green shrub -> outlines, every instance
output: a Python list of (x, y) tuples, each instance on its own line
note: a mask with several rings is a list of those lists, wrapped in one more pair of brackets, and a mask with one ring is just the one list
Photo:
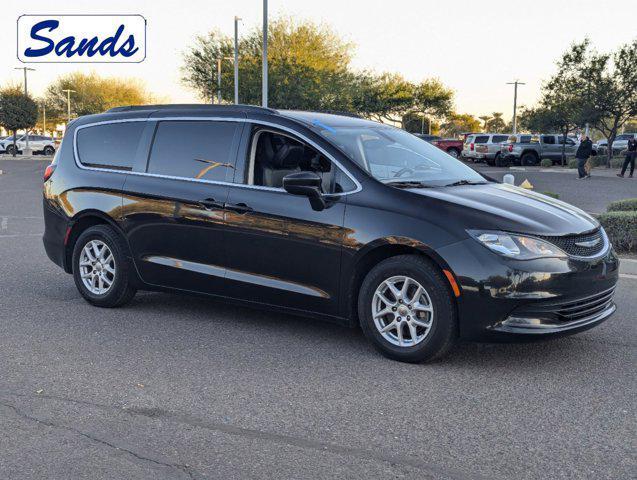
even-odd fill
[(558, 194), (554, 192), (547, 191), (543, 191), (542, 194), (556, 199), (559, 199), (559, 194)]
[(630, 199), (626, 199), (612, 202), (608, 205), (607, 210), (608, 212), (615, 211), (637, 211), (637, 198), (632, 198)]
[(540, 163), (540, 166), (545, 167), (552, 167), (553, 165), (553, 164), (552, 160), (548, 159), (542, 159)]
[(619, 252), (628, 252), (637, 253), (637, 211), (613, 211), (611, 212), (603, 213), (597, 216), (598, 219), (604, 228), (609, 238), (615, 249)]
[(570, 159), (568, 162), (568, 168), (574, 169), (578, 168), (578, 160), (576, 159)]
[(611, 168), (621, 168), (623, 164), (624, 159), (623, 158), (619, 158), (615, 157), (611, 159)]

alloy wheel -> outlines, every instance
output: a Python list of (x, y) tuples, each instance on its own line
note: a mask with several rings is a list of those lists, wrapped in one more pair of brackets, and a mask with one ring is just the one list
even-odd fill
[(417, 345), (425, 339), (431, 330), (434, 318), (434, 308), (430, 297), (425, 288), (418, 282), (412, 278), (400, 275), (391, 277), (385, 280), (377, 287), (372, 300), (372, 318), (377, 329), (384, 339), (395, 345), (402, 347), (409, 347)]
[(92, 293), (96, 295), (105, 295), (111, 288), (115, 279), (116, 269), (115, 259), (108, 245), (99, 240), (91, 240), (86, 244), (82, 250), (79, 261), (80, 275), (84, 286)]

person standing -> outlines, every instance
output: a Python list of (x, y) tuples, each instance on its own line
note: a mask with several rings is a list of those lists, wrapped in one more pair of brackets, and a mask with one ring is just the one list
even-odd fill
[(628, 142), (627, 150), (626, 154), (621, 171), (622, 172), (616, 175), (623, 178), (629, 163), (630, 165), (629, 179), (633, 177), (635, 166), (635, 159), (637, 155), (637, 138), (633, 137)]
[(588, 136), (585, 136), (578, 147), (577, 151), (575, 156), (578, 162), (578, 172), (579, 176), (578, 179), (590, 178), (590, 174), (586, 172), (585, 166), (587, 161), (591, 155), (592, 151), (592, 142)]

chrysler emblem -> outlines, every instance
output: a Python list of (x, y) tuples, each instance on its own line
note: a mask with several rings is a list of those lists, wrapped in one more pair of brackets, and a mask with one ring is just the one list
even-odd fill
[(575, 245), (579, 247), (584, 247), (589, 248), (593, 247), (599, 243), (601, 239), (597, 238), (595, 239), (589, 240), (587, 241), (575, 242)]

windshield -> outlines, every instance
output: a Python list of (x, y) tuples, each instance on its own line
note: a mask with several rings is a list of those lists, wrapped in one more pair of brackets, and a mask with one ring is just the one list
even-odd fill
[(438, 148), (402, 130), (392, 127), (380, 125), (376, 126), (350, 126), (344, 127), (319, 125), (315, 124), (322, 135), (340, 148), (355, 162), (375, 178), (385, 183), (396, 182), (404, 183), (412, 182), (427, 186), (443, 186), (458, 183), (486, 183), (484, 177)]

